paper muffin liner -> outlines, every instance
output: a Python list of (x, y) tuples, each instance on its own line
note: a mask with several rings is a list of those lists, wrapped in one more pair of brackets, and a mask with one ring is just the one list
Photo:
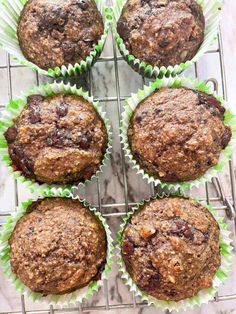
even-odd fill
[[(41, 293), (34, 292), (23, 284), (23, 282), (12, 272), (10, 262), (10, 247), (8, 241), (18, 221), (26, 212), (28, 207), (32, 204), (33, 200), (31, 199), (21, 203), (17, 208), (17, 212), (8, 217), (6, 222), (3, 226), (0, 236), (0, 260), (4, 273), (10, 280), (18, 292), (25, 295), (25, 296), (34, 301), (40, 301), (52, 305), (69, 305), (89, 299), (92, 295), (96, 293), (103, 284), (103, 280), (108, 279), (109, 274), (111, 271), (111, 266), (113, 263), (114, 250), (112, 237), (110, 229), (106, 221), (98, 211), (94, 208), (90, 207), (88, 203), (84, 200), (80, 200), (78, 196), (74, 196), (72, 192), (68, 189), (62, 189), (58, 190), (52, 189), (44, 193), (46, 197), (59, 197), (77, 199), (97, 217), (101, 222), (106, 232), (107, 242), (107, 256), (105, 268), (101, 275), (101, 279), (97, 281), (92, 281), (85, 287), (77, 290), (73, 292), (62, 295), (51, 295), (45, 296)], [(43, 197), (38, 198), (42, 199)]]
[(117, 45), (121, 54), (128, 64), (136, 71), (143, 76), (150, 78), (160, 78), (164, 76), (168, 77), (172, 75), (173, 76), (183, 71), (191, 66), (199, 60), (209, 49), (214, 42), (217, 37), (218, 31), (219, 30), (220, 10), (222, 6), (222, 0), (196, 0), (198, 4), (202, 7), (205, 19), (205, 25), (204, 40), (201, 46), (196, 54), (192, 59), (180, 64), (172, 66), (164, 67), (166, 66), (157, 67), (159, 66), (153, 66), (137, 58), (129, 52), (126, 48), (122, 38), (119, 35), (117, 31), (117, 23), (121, 15), (122, 10), (127, 0), (116, 0), (113, 9), (114, 14), (113, 31)]
[[(80, 187), (84, 186), (98, 176), (103, 170), (103, 168), (110, 157), (112, 145), (112, 134), (110, 122), (107, 117), (105, 112), (103, 111), (102, 106), (98, 101), (94, 101), (93, 97), (89, 96), (89, 92), (84, 92), (82, 88), (77, 89), (76, 85), (72, 86), (70, 84), (58, 83), (55, 82), (51, 84), (44, 84), (34, 87), (28, 91), (22, 94), (21, 98), (15, 99), (10, 101), (6, 106), (4, 110), (0, 119), (0, 158), (7, 167), (16, 180), (24, 184), (32, 193), (37, 192), (41, 195), (44, 190), (50, 187), (58, 188), (62, 187), (65, 188)], [(106, 151), (103, 157), (103, 159), (98, 171), (86, 181), (75, 184), (61, 185), (63, 184), (53, 184), (51, 185), (44, 183), (41, 184), (34, 180), (26, 178), (21, 171), (15, 171), (12, 166), (12, 162), (8, 152), (8, 144), (4, 136), (5, 131), (12, 125), (14, 124), (13, 119), (19, 116), (25, 106), (27, 102), (27, 97), (34, 94), (45, 96), (49, 96), (60, 93), (67, 94), (71, 94), (81, 96), (89, 102), (96, 110), (99, 114), (103, 121), (107, 130), (108, 140)]]
[[(137, 173), (142, 175), (143, 179), (147, 180), (149, 184), (152, 183), (156, 186), (159, 185), (163, 188), (167, 188), (170, 190), (175, 189), (173, 190), (182, 189), (180, 190), (190, 189), (195, 186), (197, 187), (202, 184), (210, 181), (217, 173), (221, 171), (231, 158), (236, 136), (236, 117), (227, 106), (222, 97), (218, 96), (215, 92), (211, 92), (209, 87), (203, 82), (196, 80), (192, 80), (186, 77), (172, 77), (160, 79), (156, 79), (156, 81), (144, 86), (144, 89), (139, 89), (136, 94), (131, 94), (131, 97), (125, 100), (124, 111), (122, 114), (121, 131), (120, 135), (125, 155), (129, 160), (133, 167), (137, 172)], [(226, 110), (224, 116), (224, 124), (232, 128), (232, 138), (226, 148), (221, 151), (218, 163), (214, 166), (207, 170), (205, 174), (197, 179), (189, 181), (171, 183), (163, 182), (159, 179), (156, 179), (143, 170), (133, 156), (129, 145), (127, 131), (128, 131), (129, 123), (134, 111), (138, 104), (155, 91), (162, 87), (185, 87), (193, 90), (197, 90), (215, 96), (221, 103)]]
[(21, 64), (26, 66), (33, 70), (37, 70), (39, 74), (48, 76), (53, 77), (67, 77), (82, 73), (88, 70), (96, 61), (100, 55), (103, 49), (107, 36), (112, 19), (111, 8), (107, 7), (106, 1), (102, 0), (95, 0), (97, 6), (103, 17), (104, 23), (104, 32), (96, 45), (94, 45), (93, 49), (87, 57), (79, 63), (73, 64), (75, 65), (70, 64), (66, 66), (57, 67), (52, 69), (44, 70), (40, 68), (35, 64), (27, 60), (24, 56), (21, 50), (18, 39), (17, 32), (17, 27), (21, 12), (27, 0), (5, 0), (0, 2), (0, 47), (6, 50), (9, 54), (13, 55), (16, 60)]
[[(230, 232), (228, 231), (228, 227), (223, 218), (219, 216), (217, 211), (213, 209), (212, 205), (208, 205), (204, 202), (201, 202), (196, 199), (184, 195), (179, 193), (175, 193), (170, 195), (164, 193), (161, 195), (157, 195), (151, 199), (145, 200), (133, 207), (129, 213), (123, 218), (123, 222), (117, 235), (117, 244), (116, 248), (118, 260), (117, 262), (121, 276), (125, 284), (129, 288), (131, 292), (134, 292), (136, 297), (140, 297), (142, 301), (146, 301), (149, 306), (153, 305), (158, 308), (164, 310), (177, 311), (189, 309), (203, 304), (207, 304), (209, 301), (213, 300), (215, 295), (218, 290), (219, 286), (225, 282), (231, 269), (233, 256), (232, 252), (233, 248), (231, 244)], [(194, 296), (177, 302), (173, 301), (167, 301), (159, 300), (145, 292), (140, 290), (127, 271), (122, 256), (121, 246), (123, 233), (128, 222), (136, 211), (145, 204), (152, 200), (159, 198), (167, 197), (170, 196), (174, 196), (185, 197), (196, 201), (206, 207), (212, 214), (219, 225), (220, 229), (220, 246), (221, 264), (214, 277), (212, 288), (203, 289), (197, 294)]]

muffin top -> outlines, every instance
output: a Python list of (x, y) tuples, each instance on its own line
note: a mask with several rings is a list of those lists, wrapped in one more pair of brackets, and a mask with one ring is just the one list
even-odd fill
[(40, 292), (45, 295), (52, 294), (63, 294), (68, 293), (85, 286), (91, 281), (98, 280), (106, 261), (106, 250), (107, 244), (105, 231), (99, 219), (78, 201), (64, 198), (47, 198), (33, 203), (29, 207), (26, 214), (18, 221), (9, 242), (10, 246), (10, 257), (12, 270), (28, 288), (36, 292)]
[(79, 182), (88, 179), (99, 170), (105, 152), (107, 147), (107, 132), (103, 121), (95, 109), (90, 103), (80, 96), (59, 94), (49, 97), (44, 97), (39, 95), (35, 95), (28, 97), (26, 106), (19, 117), (15, 120), (15, 124), (6, 131), (5, 136), (8, 142), (8, 150), (15, 170), (20, 170), (25, 177), (36, 180), (41, 183), (59, 183), (63, 184)]
[(130, 122), (128, 133), (129, 143), (133, 156), (140, 165), (148, 174), (160, 179), (164, 182), (170, 182), (187, 181), (195, 179), (201, 176), (211, 167), (217, 164), (221, 151), (226, 147), (232, 135), (229, 127), (224, 125), (224, 114), (225, 110), (214, 96), (200, 92), (184, 88), (161, 88), (142, 101), (136, 108)]
[(104, 31), (103, 20), (94, 0), (29, 0), (26, 4), (21, 14), (17, 30), (20, 46), (23, 53), (26, 58), (40, 67), (45, 70), (59, 66), (78, 63), (85, 59), (93, 49), (94, 44), (97, 44)]
[(178, 301), (195, 295), (202, 289), (211, 287), (213, 278), (220, 265), (219, 236), (219, 226), (207, 208), (204, 207), (195, 201), (179, 197), (172, 197), (170, 198), (157, 199), (145, 204), (139, 211), (135, 213), (125, 228), (122, 241), (122, 254), (127, 270), (140, 289), (160, 300)]
[(123, 8), (117, 27), (118, 32), (129, 52), (142, 61), (144, 61), (153, 66), (173, 66), (192, 59), (196, 54), (204, 39), (204, 35), (205, 21), (202, 9), (195, 0), (128, 0)]

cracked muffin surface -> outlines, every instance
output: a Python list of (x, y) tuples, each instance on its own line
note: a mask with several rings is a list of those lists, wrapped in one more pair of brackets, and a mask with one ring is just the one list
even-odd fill
[(17, 31), (20, 46), (25, 58), (34, 63), (44, 70), (64, 65), (79, 63), (87, 57), (93, 49), (94, 45), (97, 44), (104, 31), (103, 19), (101, 14), (98, 9), (94, 0), (29, 0), (21, 13)]
[(204, 39), (205, 20), (202, 9), (195, 0), (128, 0), (124, 6), (120, 17), (117, 24), (117, 30), (125, 45), (129, 52), (139, 59), (153, 66), (173, 66), (192, 59), (196, 54)]
[(89, 178), (99, 170), (101, 164), (107, 147), (108, 141), (107, 131), (104, 122), (93, 106), (93, 105), (80, 96), (72, 95), (57, 94), (53, 96), (45, 97), (38, 95), (33, 95), (28, 97), (26, 106), (19, 117), (15, 119), (14, 124), (5, 133), (5, 137), (8, 143), (8, 151), (13, 164), (13, 168), (22, 172), (25, 177), (36, 180), (37, 182), (50, 184), (57, 183), (63, 184), (70, 183), (82, 182)]
[(40, 292), (45, 295), (52, 294), (65, 294), (88, 285), (91, 281), (100, 279), (106, 260), (106, 252), (107, 244), (105, 231), (103, 226), (99, 219), (88, 209), (83, 206), (79, 201), (70, 199), (60, 198), (47, 198), (32, 203), (28, 208), (26, 214), (17, 222), (12, 235), (9, 241), (10, 247), (10, 258), (12, 270), (21, 280), (27, 287), (36, 292)]
[(168, 197), (170, 198), (156, 199), (144, 204), (131, 218), (125, 227), (122, 238), (122, 254), (127, 270), (139, 288), (158, 299), (169, 301), (178, 301), (195, 295), (202, 289), (211, 287), (214, 276), (220, 265), (221, 260), (220, 256), (219, 239), (220, 232), (218, 224), (208, 209), (195, 201), (181, 197)]
[(132, 154), (142, 169), (155, 178), (159, 178), (164, 182), (173, 182), (194, 180), (204, 175), (208, 169), (217, 164), (221, 152), (228, 144), (232, 135), (231, 128), (224, 124), (224, 115), (225, 109), (221, 104), (214, 96), (181, 87), (182, 88), (161, 88), (142, 101), (136, 108), (131, 118), (128, 130), (128, 138)]

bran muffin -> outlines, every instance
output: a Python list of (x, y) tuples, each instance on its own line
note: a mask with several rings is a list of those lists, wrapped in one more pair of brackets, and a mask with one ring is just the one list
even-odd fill
[(14, 124), (5, 133), (5, 137), (8, 143), (8, 149), (14, 170), (20, 170), (25, 177), (35, 180), (40, 183), (46, 183), (51, 184), (55, 183), (64, 184), (70, 183), (83, 182), (88, 179), (99, 170), (101, 164), (107, 147), (108, 141), (107, 131), (102, 119), (93, 106), (86, 100), (82, 97), (74, 95), (57, 94), (49, 97), (44, 97), (40, 95), (33, 95), (28, 97), (26, 106), (23, 110), (19, 117), (15, 119)]
[(214, 276), (220, 265), (221, 261), (219, 245), (219, 227), (214, 218), (208, 210), (200, 204), (195, 201), (181, 197), (169, 197), (171, 198), (156, 199), (144, 204), (131, 218), (124, 230), (122, 238), (122, 255), (128, 272), (139, 288), (150, 295), (158, 299), (168, 301), (179, 301), (194, 296), (202, 289), (211, 287)]
[(17, 32), (20, 46), (25, 58), (45, 70), (59, 66), (79, 63), (84, 60), (89, 56), (94, 47), (98, 42), (104, 31), (103, 19), (101, 14), (98, 9), (94, 0), (29, 0), (26, 4), (22, 12), (19, 20)]
[(65, 198), (47, 198), (35, 202), (30, 205), (26, 213), (17, 223), (9, 240), (10, 250), (10, 258), (12, 270), (23, 283), (33, 291), (43, 293), (43, 295), (54, 294), (65, 294), (88, 285), (91, 281), (100, 279), (103, 270), (106, 262), (106, 255), (107, 243), (105, 230), (99, 219), (88, 209), (83, 206), (79, 201)]
[(128, 135), (129, 143), (133, 156), (139, 164), (141, 168), (156, 179), (160, 179), (163, 182), (178, 182), (193, 180), (198, 178), (205, 174), (208, 169), (217, 164), (222, 149), (226, 147), (230, 140), (232, 135), (231, 128), (224, 124), (224, 115), (225, 109), (221, 104), (214, 96), (181, 87), (182, 88), (161, 88), (142, 101), (136, 108), (131, 119), (128, 130)]
[(153, 66), (162, 66), (177, 65), (192, 59), (196, 54), (204, 39), (205, 20), (202, 9), (195, 0), (128, 0), (124, 6), (120, 17), (117, 24), (117, 30), (125, 45), (128, 51), (137, 58)]

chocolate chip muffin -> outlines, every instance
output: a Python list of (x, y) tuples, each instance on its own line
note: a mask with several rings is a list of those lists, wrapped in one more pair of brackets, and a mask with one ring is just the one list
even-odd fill
[(205, 20), (202, 9), (195, 0), (128, 0), (123, 8), (121, 15), (117, 24), (117, 29), (120, 36), (123, 40), (126, 47), (135, 57), (153, 66), (173, 66), (192, 59), (196, 54), (204, 39)]
[(222, 149), (226, 147), (230, 140), (232, 135), (230, 127), (224, 125), (224, 114), (225, 110), (214, 96), (200, 92), (184, 88), (161, 88), (142, 101), (136, 108), (130, 122), (128, 130), (128, 137), (130, 146), (133, 156), (142, 168), (150, 175), (164, 182), (173, 182), (194, 180), (202, 176), (208, 169), (217, 164)]
[(19, 20), (17, 32), (20, 46), (25, 58), (32, 62), (44, 70), (64, 65), (72, 64), (73, 65), (82, 61), (88, 56), (101, 37), (104, 31), (104, 27), (103, 20), (94, 0), (28, 0), (22, 12)]
[(25, 177), (36, 180), (41, 183), (57, 183), (62, 184), (79, 182), (88, 179), (99, 170), (105, 152), (107, 147), (107, 132), (103, 121), (93, 106), (83, 98), (75, 95), (68, 95), (58, 94), (50, 97), (44, 97), (39, 95), (35, 95), (28, 97), (26, 106), (19, 117), (15, 121), (14, 125), (9, 128), (5, 133), (5, 137), (8, 143), (9, 154), (13, 164), (13, 168), (22, 172)]
[(10, 258), (12, 270), (23, 283), (33, 291), (43, 293), (44, 295), (53, 294), (65, 294), (88, 285), (91, 281), (99, 279), (104, 268), (106, 260), (106, 251), (107, 247), (106, 234), (103, 226), (99, 219), (78, 201), (64, 198), (47, 198), (42, 200), (38, 200), (28, 207), (27, 212), (17, 223), (9, 241), (10, 249)]
[(219, 226), (211, 214), (208, 209), (199, 204), (195, 201), (181, 197), (172, 197), (170, 198), (157, 199), (147, 203), (137, 212), (133, 216), (127, 224), (123, 233), (122, 244), (122, 254), (127, 270), (139, 288), (150, 295), (160, 300), (173, 301), (177, 301), (194, 296), (202, 289), (211, 287), (214, 276), (221, 263), (219, 244)]

